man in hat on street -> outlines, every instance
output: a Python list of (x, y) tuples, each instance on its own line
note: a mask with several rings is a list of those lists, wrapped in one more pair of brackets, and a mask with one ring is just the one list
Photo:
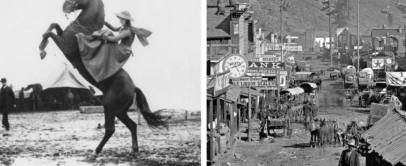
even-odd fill
[(341, 155), (338, 166), (360, 166), (359, 155), (355, 148), (355, 141), (356, 140), (352, 139), (348, 142), (348, 149), (344, 150)]
[(8, 132), (10, 129), (10, 127), (8, 119), (8, 113), (12, 111), (15, 106), (15, 97), (11, 87), (7, 86), (7, 82), (6, 78), (2, 78), (1, 80), (2, 86), (0, 90), (0, 111), (1, 111), (3, 116), (2, 123), (2, 124), (5, 128), (7, 132), (4, 136), (8, 136), (9, 135)]

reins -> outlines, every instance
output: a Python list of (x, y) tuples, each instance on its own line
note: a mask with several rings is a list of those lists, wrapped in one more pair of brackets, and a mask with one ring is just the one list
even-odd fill
[[(90, 29), (86, 28), (80, 24), (80, 23), (76, 17), (75, 21), (72, 21), (70, 25), (69, 23), (69, 27), (71, 30), (77, 33), (80, 33), (74, 30), (75, 29), (70, 26), (75, 25), (76, 25), (85, 30), (86, 31), (90, 32), (94, 32), (95, 30)], [(74, 5), (75, 7), (74, 6), (73, 10), (75, 14), (75, 16), (77, 16), (76, 11), (77, 5), (78, 7), (78, 2), (75, 1), (75, 2), (71, 0), (65, 0), (65, 1), (70, 3)], [(69, 21), (69, 19), (66, 13), (65, 16)]]

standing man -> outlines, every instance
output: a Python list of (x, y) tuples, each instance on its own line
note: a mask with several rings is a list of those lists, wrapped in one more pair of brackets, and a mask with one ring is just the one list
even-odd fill
[(19, 93), (19, 97), (20, 105), (18, 110), (25, 111), (27, 111), (27, 108), (24, 101), (25, 98), (24, 93), (24, 88), (22, 87)]
[(67, 102), (68, 108), (69, 110), (73, 110), (74, 103), (73, 102), (74, 96), (72, 92), (71, 92), (69, 88), (68, 90), (66, 98), (67, 96)]
[(1, 79), (2, 87), (0, 91), (0, 111), (1, 111), (3, 116), (2, 123), (2, 124), (5, 128), (7, 132), (4, 136), (9, 136), (8, 132), (10, 128), (8, 118), (8, 113), (12, 111), (12, 110), (15, 106), (15, 98), (14, 93), (10, 87), (8, 85), (7, 87), (7, 82), (6, 78), (3, 78)]
[(355, 148), (355, 140), (353, 139), (351, 139), (348, 144), (348, 149), (344, 150), (341, 155), (338, 166), (360, 166), (359, 157), (359, 155)]

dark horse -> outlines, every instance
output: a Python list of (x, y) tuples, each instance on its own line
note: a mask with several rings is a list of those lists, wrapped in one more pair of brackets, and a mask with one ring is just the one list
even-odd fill
[(310, 147), (314, 147), (322, 145), (321, 144), (320, 126), (320, 125), (317, 119), (313, 120), (313, 118), (310, 122), (306, 122), (304, 123), (305, 127), (305, 130), (309, 130), (311, 135), (310, 142)]
[[(100, 0), (66, 0), (63, 5), (63, 13), (69, 13), (76, 10), (83, 10), (74, 22), (73, 22), (63, 31), (59, 25), (55, 23), (51, 24), (47, 31), (43, 35), (43, 39), (39, 47), (42, 59), (46, 56), (46, 52), (44, 50), (48, 42), (48, 38), (51, 37), (66, 57), (84, 78), (102, 91), (104, 95), (102, 103), (104, 108), (105, 120), (105, 134), (102, 140), (95, 150), (96, 155), (100, 153), (103, 147), (115, 131), (115, 126), (114, 121), (116, 117), (122, 121), (131, 131), (132, 139), (132, 147), (134, 154), (139, 151), (137, 136), (137, 124), (129, 118), (127, 112), (132, 104), (134, 97), (134, 91), (136, 94), (136, 100), (137, 106), (141, 111), (144, 118), (151, 129), (157, 129), (168, 128), (165, 117), (160, 115), (160, 112), (152, 112), (149, 107), (147, 100), (143, 93), (139, 88), (135, 86), (129, 75), (125, 70), (121, 69), (112, 76), (100, 82), (96, 82), (86, 69), (81, 59), (77, 39), (75, 35), (78, 33), (84, 33), (85, 35), (89, 35), (96, 31), (101, 30), (104, 24), (105, 15), (104, 10), (104, 3)], [(56, 30), (57, 34), (50, 32), (54, 29)]]
[[(43, 93), (42, 95), (43, 88), (41, 84), (31, 84), (24, 88), (25, 91), (32, 89), (32, 93), (31, 93), (30, 97), (32, 104), (32, 110), (36, 110), (36, 108), (39, 110), (43, 109), (44, 108), (43, 101)], [(35, 107), (36, 105), (37, 107)]]

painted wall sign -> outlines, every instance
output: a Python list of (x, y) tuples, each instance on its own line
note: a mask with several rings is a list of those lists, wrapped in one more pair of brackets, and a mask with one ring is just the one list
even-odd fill
[(268, 68), (277, 69), (281, 69), (285, 67), (285, 63), (275, 62), (257, 62), (249, 61), (248, 64), (249, 68)]
[[(247, 76), (276, 76), (278, 70), (272, 69), (249, 69), (247, 72)], [(280, 75), (286, 75), (289, 73), (285, 70), (280, 70)]]
[(384, 59), (372, 59), (372, 69), (383, 69), (384, 65)]

